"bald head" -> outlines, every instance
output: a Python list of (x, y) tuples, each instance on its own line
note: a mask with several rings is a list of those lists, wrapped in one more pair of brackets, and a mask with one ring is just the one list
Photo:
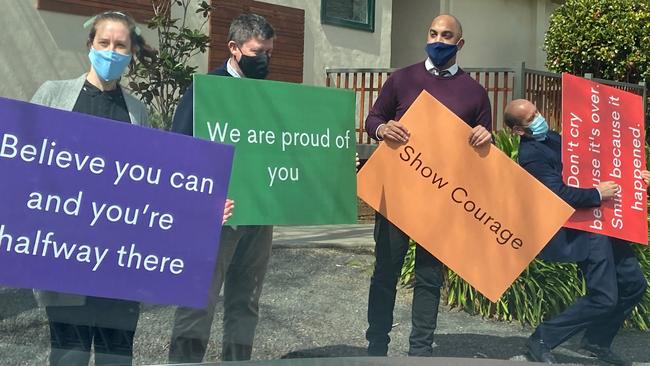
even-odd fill
[(437, 53), (435, 47), (433, 51), (434, 55), (428, 54), (437, 69), (442, 70), (446, 70), (447, 69), (456, 63), (456, 52), (461, 50), (464, 45), (464, 39), (462, 39), (462, 28), (457, 18), (448, 14), (442, 14), (433, 19), (428, 33), (427, 44), (444, 43), (450, 45), (455, 45), (457, 49), (453, 53), (450, 58), (439, 57), (439, 52)]
[(520, 135), (525, 135), (527, 126), (533, 121), (538, 112), (538, 111), (534, 104), (527, 100), (523, 99), (517, 99), (510, 102), (506, 107), (504, 113), (504, 121), (506, 125), (516, 133)]
[(433, 19), (430, 29), (444, 29), (453, 32), (455, 37), (454, 42), (455, 43), (462, 38), (462, 26), (459, 20), (454, 16), (450, 14), (442, 14)]

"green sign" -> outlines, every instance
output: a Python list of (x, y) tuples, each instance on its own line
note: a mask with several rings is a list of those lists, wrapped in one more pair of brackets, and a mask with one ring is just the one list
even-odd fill
[(234, 214), (228, 223), (234, 225), (302, 225), (356, 223), (355, 131), (354, 127), (355, 97), (352, 91), (279, 82), (204, 75), (194, 75), (194, 135), (200, 138), (235, 145), (235, 155), (228, 197), (235, 200)]

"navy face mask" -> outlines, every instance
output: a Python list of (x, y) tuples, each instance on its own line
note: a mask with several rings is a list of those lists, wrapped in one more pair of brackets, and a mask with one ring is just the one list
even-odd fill
[(449, 44), (441, 42), (435, 42), (433, 43), (428, 43), (425, 48), (427, 54), (435, 66), (438, 67), (444, 66), (451, 58), (455, 56), (458, 50), (457, 44)]

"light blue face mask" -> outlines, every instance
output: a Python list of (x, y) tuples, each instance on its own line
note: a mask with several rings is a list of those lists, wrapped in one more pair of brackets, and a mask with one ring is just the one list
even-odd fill
[(132, 59), (130, 54), (126, 55), (113, 51), (106, 50), (100, 51), (91, 48), (89, 54), (90, 61), (95, 71), (100, 78), (105, 81), (110, 81), (119, 79)]
[(538, 113), (531, 123), (527, 128), (534, 139), (538, 141), (542, 141), (546, 138), (549, 128), (548, 124), (545, 119), (542, 115)]

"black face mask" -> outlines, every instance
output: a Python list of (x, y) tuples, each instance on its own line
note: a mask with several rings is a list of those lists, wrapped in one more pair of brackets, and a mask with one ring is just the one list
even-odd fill
[(239, 67), (247, 78), (258, 79), (263, 79), (267, 76), (268, 72), (269, 58), (266, 53), (254, 56), (247, 56), (242, 53), (239, 61), (238, 62)]

